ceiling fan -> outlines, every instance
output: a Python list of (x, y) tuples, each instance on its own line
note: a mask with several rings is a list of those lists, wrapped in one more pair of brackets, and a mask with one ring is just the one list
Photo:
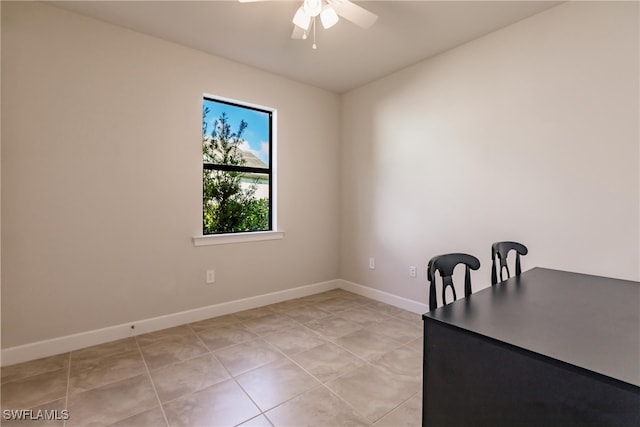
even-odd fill
[[(314, 41), (312, 47), (316, 49), (315, 37), (316, 19), (318, 16), (324, 29), (330, 28), (338, 22), (341, 17), (363, 28), (370, 28), (376, 21), (379, 16), (348, 0), (304, 0), (302, 5), (298, 8), (292, 20), (294, 27), (291, 38), (296, 39), (306, 39), (312, 29)], [(267, 1), (269, 0), (239, 0), (239, 2), (248, 2)]]

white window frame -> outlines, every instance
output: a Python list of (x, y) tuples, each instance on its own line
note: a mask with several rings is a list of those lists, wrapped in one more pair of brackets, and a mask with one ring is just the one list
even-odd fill
[[(277, 214), (277, 135), (277, 111), (275, 108), (221, 96), (203, 93), (199, 100), (201, 108), (203, 100), (207, 98), (260, 110), (269, 111), (271, 114), (271, 148), (270, 162), (271, 176), (269, 184), (271, 187), (271, 196), (269, 201), (271, 212), (271, 230), (247, 232), (218, 234), (212, 234), (206, 235), (202, 234), (202, 226), (203, 208), (201, 203), (200, 216), (200, 234), (192, 237), (193, 245), (197, 247), (203, 246), (273, 240), (284, 239), (284, 231), (278, 229)], [(203, 192), (203, 182), (200, 180), (200, 191)], [(199, 200), (203, 200), (201, 192)]]

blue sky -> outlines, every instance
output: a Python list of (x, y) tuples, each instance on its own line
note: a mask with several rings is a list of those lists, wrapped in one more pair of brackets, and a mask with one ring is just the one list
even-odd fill
[(232, 132), (237, 132), (240, 123), (243, 118), (248, 125), (244, 131), (243, 137), (249, 145), (241, 148), (252, 152), (266, 164), (269, 165), (269, 115), (267, 113), (214, 101), (207, 99), (203, 99), (203, 108), (208, 107), (210, 111), (206, 118), (208, 124), (207, 131), (209, 135), (215, 125), (215, 121), (220, 117), (223, 112), (226, 113)]

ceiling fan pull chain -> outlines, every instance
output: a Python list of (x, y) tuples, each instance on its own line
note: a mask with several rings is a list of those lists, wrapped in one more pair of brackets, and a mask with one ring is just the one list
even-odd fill
[(314, 15), (312, 25), (313, 23), (313, 43), (312, 47), (313, 49), (317, 49), (316, 40), (316, 18)]

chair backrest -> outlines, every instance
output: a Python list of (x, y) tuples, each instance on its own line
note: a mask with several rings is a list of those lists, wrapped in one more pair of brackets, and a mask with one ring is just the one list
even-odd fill
[(480, 266), (480, 261), (475, 257), (471, 255), (460, 253), (454, 253), (435, 256), (429, 261), (427, 269), (427, 278), (430, 283), (429, 288), (429, 310), (437, 309), (436, 288), (436, 271), (438, 271), (442, 279), (442, 303), (446, 306), (445, 296), (446, 288), (451, 287), (454, 301), (457, 299), (452, 277), (455, 267), (459, 264), (465, 264), (465, 297), (468, 297), (472, 292), (471, 288), (470, 269), (474, 270), (478, 270)]
[[(528, 253), (527, 247), (520, 243), (508, 241), (498, 242), (492, 244), (491, 252), (492, 264), (492, 275), (491, 282), (493, 286), (498, 282), (497, 278), (499, 272), (500, 281), (503, 281), (503, 270), (506, 270), (507, 274), (507, 278), (510, 278), (511, 276), (507, 262), (508, 253), (512, 250), (516, 250), (515, 272), (516, 276), (521, 275), (521, 265), (520, 256)], [(497, 257), (500, 264), (496, 265), (496, 257)]]

